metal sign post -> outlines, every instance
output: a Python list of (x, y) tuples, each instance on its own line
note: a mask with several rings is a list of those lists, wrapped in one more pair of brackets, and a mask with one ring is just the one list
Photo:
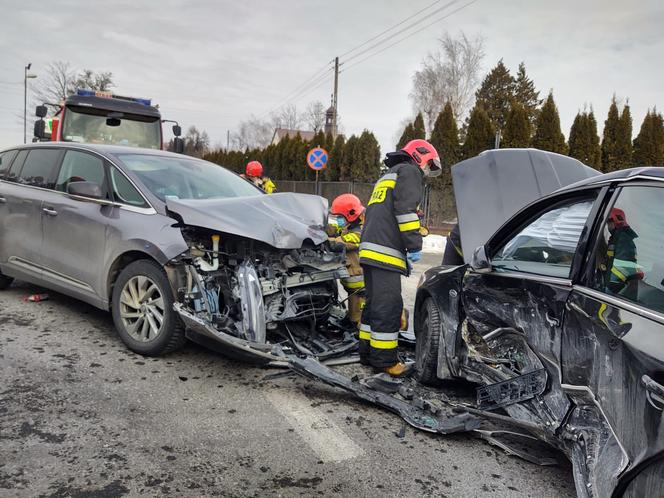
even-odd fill
[(328, 154), (326, 150), (320, 147), (315, 147), (308, 152), (307, 157), (307, 162), (308, 166), (316, 172), (315, 185), (315, 194), (320, 196), (319, 185), (319, 172), (325, 169), (327, 165), (328, 159)]

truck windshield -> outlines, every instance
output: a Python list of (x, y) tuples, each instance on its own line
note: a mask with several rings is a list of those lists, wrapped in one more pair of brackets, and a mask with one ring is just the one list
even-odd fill
[(78, 106), (67, 106), (63, 119), (61, 136), (63, 141), (104, 144), (111, 144), (156, 149), (161, 149), (161, 123), (158, 117), (133, 114), (124, 114), (121, 119), (114, 119), (116, 126), (109, 126), (109, 114), (114, 111)]
[(165, 203), (167, 196), (179, 199), (217, 199), (263, 195), (261, 191), (245, 180), (226, 169), (213, 163), (192, 158), (142, 154), (116, 154), (127, 169), (134, 173), (150, 192)]

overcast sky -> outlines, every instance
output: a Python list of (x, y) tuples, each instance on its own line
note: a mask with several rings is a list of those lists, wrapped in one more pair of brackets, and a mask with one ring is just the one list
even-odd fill
[[(292, 91), (326, 63), (433, 2), (429, 0), (395, 1), (359, 0), (248, 0), (244, 2), (211, 0), (114, 1), (0, 0), (0, 148), (22, 142), (23, 66), (31, 61), (34, 74), (41, 75), (49, 61), (69, 61), (73, 67), (113, 71), (118, 93), (151, 98), (160, 105), (164, 117), (178, 120), (184, 128), (192, 124), (208, 131), (213, 144), (225, 144), (226, 133), (252, 114), (260, 116), (281, 104)], [(664, 2), (653, 0), (502, 0), (477, 0), (473, 4), (358, 65), (349, 67), (361, 57), (347, 63), (339, 81), (339, 112), (346, 135), (369, 129), (377, 135), (384, 153), (392, 147), (402, 121), (413, 114), (409, 96), (412, 75), (428, 52), (437, 49), (437, 40), (444, 31), (482, 36), (485, 40), (484, 70), (488, 70), (501, 58), (514, 71), (521, 60), (543, 95), (553, 88), (566, 138), (576, 110), (592, 104), (602, 127), (612, 94), (628, 99), (633, 111), (635, 135), (649, 106), (664, 108), (663, 75), (664, 34)], [(333, 85), (330, 81), (295, 102), (301, 108), (316, 98), (328, 105)], [(422, 19), (423, 26), (445, 13)], [(34, 110), (28, 112), (29, 137)], [(468, 2), (461, 0), (451, 10)]]

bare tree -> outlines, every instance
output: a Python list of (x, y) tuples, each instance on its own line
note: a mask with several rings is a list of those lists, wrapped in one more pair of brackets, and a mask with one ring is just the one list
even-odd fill
[(299, 129), (302, 123), (301, 116), (298, 111), (296, 105), (292, 104), (289, 104), (281, 108), (282, 109), (277, 113), (272, 115), (272, 120), (276, 127), (291, 129)]
[(248, 120), (241, 122), (237, 130), (233, 135), (234, 146), (239, 149), (251, 148), (263, 148), (269, 145), (273, 137), (275, 126), (272, 122), (262, 120), (252, 115)]
[(210, 140), (206, 131), (199, 131), (195, 126), (191, 126), (184, 137), (185, 147), (185, 154), (196, 157), (201, 157), (208, 152), (210, 145)]
[(75, 80), (76, 74), (75, 70), (71, 68), (70, 63), (61, 61), (48, 64), (44, 74), (39, 76), (33, 88), (34, 97), (40, 104), (45, 102), (57, 104), (66, 98), (69, 94)]
[(111, 72), (102, 72), (96, 73), (89, 69), (85, 69), (78, 72), (72, 68), (69, 62), (57, 61), (47, 65), (43, 75), (40, 75), (34, 86), (33, 93), (33, 100), (39, 104), (45, 103), (58, 104), (64, 100), (68, 96), (75, 92), (77, 88), (84, 88), (93, 90), (106, 91), (115, 86)]
[(85, 69), (79, 72), (73, 84), (74, 88), (82, 88), (100, 91), (108, 91), (112, 87), (114, 87), (113, 76), (111, 72), (102, 72), (96, 73), (89, 69)]
[(440, 50), (428, 54), (422, 62), (421, 69), (415, 72), (413, 79), (413, 89), (410, 95), (415, 112), (421, 112), (425, 118), (427, 129), (431, 130), (436, 118), (441, 111), (446, 102), (450, 102), (458, 121), (464, 116), (471, 106), (475, 89), (479, 83), (481, 63), (484, 56), (484, 42), (481, 37), (469, 38), (462, 32), (456, 39), (446, 32), (440, 40)]
[(316, 132), (322, 129), (325, 122), (325, 109), (323, 103), (319, 101), (312, 101), (307, 106), (303, 115), (303, 120), (307, 128)]

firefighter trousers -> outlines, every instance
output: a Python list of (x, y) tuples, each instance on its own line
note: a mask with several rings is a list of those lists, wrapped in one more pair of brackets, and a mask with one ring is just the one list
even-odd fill
[(392, 366), (398, 362), (398, 337), (401, 324), (401, 316), (403, 305), (401, 290), (401, 273), (367, 265), (363, 265), (366, 299), (366, 303), (362, 315), (362, 320), (360, 328), (360, 359), (363, 364), (369, 364), (377, 368), (382, 368)]

